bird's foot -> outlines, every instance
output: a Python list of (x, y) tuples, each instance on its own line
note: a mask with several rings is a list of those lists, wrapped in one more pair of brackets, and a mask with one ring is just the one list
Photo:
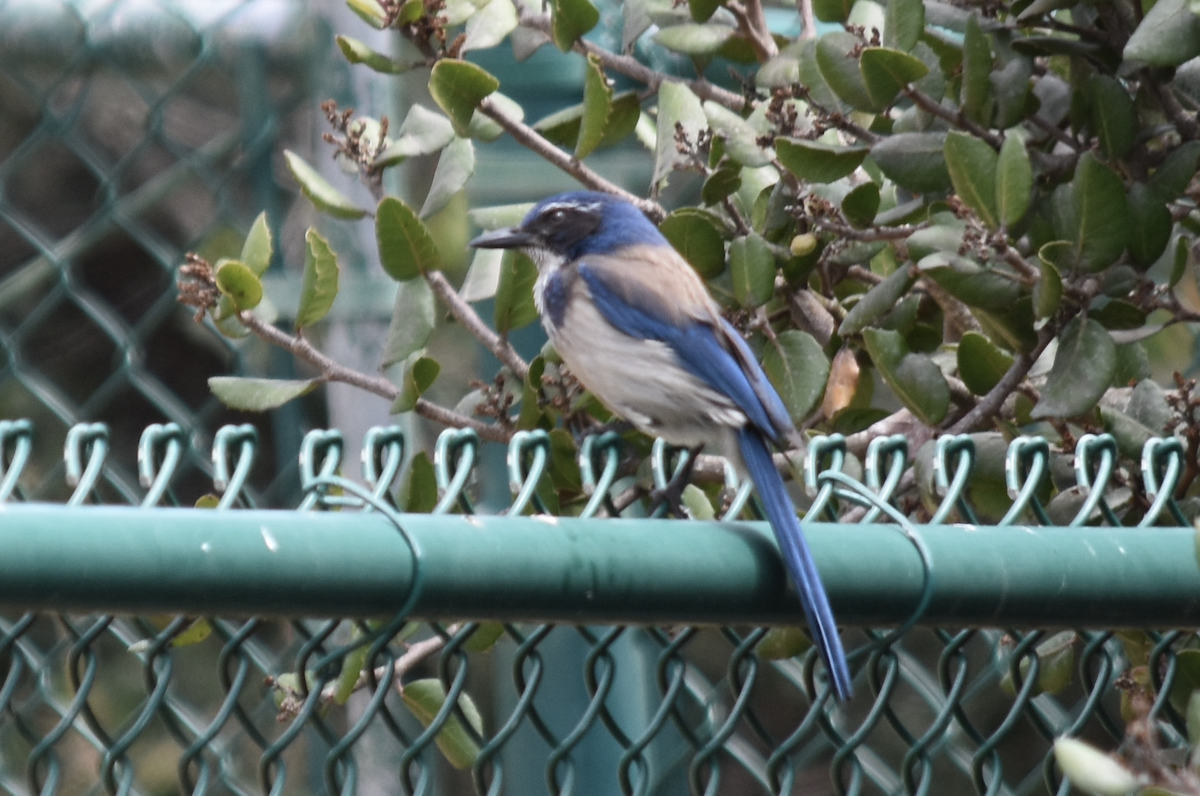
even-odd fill
[(703, 447), (702, 444), (683, 451), (687, 458), (676, 471), (668, 483), (660, 489), (655, 489), (650, 492), (651, 503), (650, 508), (650, 516), (659, 517), (669, 510), (672, 516), (682, 519), (689, 517), (682, 499), (683, 492), (689, 483), (698, 457)]

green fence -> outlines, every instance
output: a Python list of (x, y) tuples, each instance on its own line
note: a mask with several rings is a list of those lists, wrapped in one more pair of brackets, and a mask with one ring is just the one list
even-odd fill
[(1172, 439), (1148, 442), (1138, 487), (1150, 505), (1137, 528), (1105, 526), (1110, 500), (1123, 500), (1114, 442), (1106, 436), (1085, 438), (1076, 453), (1079, 505), (1068, 527), (1040, 526), (1046, 510), (1035, 497), (1051, 471), (1051, 452), (1042, 441), (1022, 437), (1008, 448), (1012, 509), (999, 525), (975, 525), (969, 495), (976, 439), (944, 438), (932, 462), (940, 498), (929, 523), (911, 524), (887, 500), (908, 460), (902, 439), (875, 442), (861, 482), (850, 477), (842, 440), (819, 438), (813, 444), (810, 518), (855, 514), (857, 523), (809, 523), (808, 532), (848, 643), (858, 694), (844, 706), (831, 700), (815, 658), (788, 630), (800, 617), (766, 528), (740, 488), (722, 522), (598, 518), (617, 486), (617, 441), (597, 439), (580, 465), (594, 497), (581, 518), (540, 515), (533, 496), (550, 451), (546, 435), (520, 436), (508, 449), (514, 499), (505, 516), (474, 516), (466, 490), (480, 449), (473, 433), (449, 431), (439, 439), (435, 468), (441, 500), (433, 515), (397, 515), (389, 499), (404, 451), (397, 429), (375, 429), (365, 441), (366, 483), (335, 476), (346, 446), (339, 433), (313, 432), (303, 442), (299, 469), (305, 496), (298, 511), (249, 510), (241, 492), (252, 466), (257, 440), (247, 426), (221, 429), (213, 452), (220, 506), (212, 510), (162, 508), (187, 445), (178, 427), (151, 426), (143, 436), (138, 466), (144, 486), (135, 506), (89, 506), (110, 467), (104, 426), (83, 425), (69, 431), (64, 467), (74, 490), (66, 505), (19, 502), (30, 474), (31, 426), (23, 421), (2, 423), (0, 604), (11, 610), (0, 637), (0, 780), (10, 793), (518, 793), (584, 794), (821, 793), (1052, 793), (1068, 791), (1047, 755), (1053, 737), (1070, 733), (1115, 748), (1131, 714), (1158, 727), (1162, 748), (1184, 746), (1186, 699), (1195, 683), (1195, 634), (1151, 629), (1194, 626), (1200, 616), (1200, 580), (1191, 528), (1180, 527), (1171, 494), (1183, 474), (1181, 445)]
[[(1184, 473), (1178, 441), (1150, 441), (1139, 472), (1122, 467), (1108, 437), (1082, 439), (1073, 472), (1039, 440), (1013, 442), (1006, 476), (974, 469), (974, 447), (999, 437), (944, 439), (915, 470), (927, 502), (893, 508), (908, 455), (902, 440), (878, 440), (860, 464), (833, 439), (813, 443), (808, 530), (847, 641), (859, 695), (848, 705), (833, 704), (796, 625), (799, 616), (770, 540), (745, 489), (731, 491), (723, 523), (611, 518), (616, 443), (593, 439), (580, 466), (593, 498), (581, 518), (546, 517), (535, 489), (548, 453), (544, 437), (518, 436), (509, 452), (451, 431), (436, 441), (439, 505), (432, 515), (398, 515), (391, 506), (400, 469), (421, 430), (371, 429), (358, 452), (337, 433), (304, 430), (359, 416), (312, 398), (264, 418), (229, 412), (208, 394), (207, 377), (248, 370), (288, 376), (287, 357), (211, 334), (174, 301), (175, 269), (190, 249), (214, 258), (236, 244), (262, 208), (282, 234), (279, 273), (301, 259), (285, 248), (310, 213), (277, 159), (283, 147), (311, 150), (317, 102), (331, 95), (344, 105), (369, 100), (331, 50), (325, 3), (0, 0), (0, 418), (0, 445), (0, 777), (9, 794), (592, 794), (1056, 793), (1068, 790), (1047, 756), (1054, 736), (1079, 735), (1106, 749), (1120, 744), (1130, 716), (1158, 729), (1165, 750), (1184, 746), (1186, 698), (1200, 681), (1195, 634), (1163, 630), (1200, 625), (1193, 533), (1171, 496)], [(382, 302), (350, 240), (339, 242), (356, 311)], [(480, 160), (485, 193), (522, 169)], [(1066, 499), (1040, 504), (1051, 471)], [(173, 509), (211, 491), (214, 509)], [(1117, 527), (1132, 501), (1143, 528)], [(660, 481), (671, 468), (661, 448), (653, 466)]]

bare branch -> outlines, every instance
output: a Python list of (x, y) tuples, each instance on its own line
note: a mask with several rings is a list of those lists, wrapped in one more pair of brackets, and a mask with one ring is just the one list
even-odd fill
[(666, 217), (666, 211), (657, 203), (640, 197), (627, 191), (596, 173), (577, 159), (560, 149), (529, 126), (506, 113), (489, 98), (485, 98), (479, 105), (480, 112), (497, 122), (518, 142), (572, 176), (587, 187), (618, 196), (635, 205), (656, 222)]
[(1019, 385), (1038, 358), (1053, 338), (1050, 324), (1039, 329), (1037, 342), (1033, 350), (1019, 354), (1003, 377), (979, 402), (975, 407), (964, 415), (945, 432), (949, 434), (959, 434), (973, 431), (986, 425), (1000, 409), (1006, 399)]
[[(238, 313), (238, 320), (260, 339), (284, 349), (318, 369), (322, 379), (350, 384), (391, 401), (396, 399), (401, 391), (384, 377), (370, 375), (345, 367), (318, 350), (300, 335), (290, 335), (259, 318), (249, 311)], [(486, 441), (507, 442), (511, 434), (503, 428), (482, 422), (445, 408), (421, 398), (417, 402), (414, 409), (418, 414), (436, 422), (452, 427), (473, 429)]]
[(906, 87), (903, 91), (904, 95), (920, 108), (981, 139), (998, 151), (1003, 143), (1003, 137), (996, 134), (967, 119), (961, 111), (955, 112), (943, 106), (932, 98), (922, 92), (911, 87)]
[(756, 56), (760, 62), (764, 62), (778, 54), (778, 47), (770, 33), (760, 0), (728, 0), (726, 7), (733, 13), (739, 24), (739, 28), (746, 36), (755, 51)]
[[(612, 52), (588, 41), (580, 40), (573, 45), (575, 50), (584, 55), (595, 55), (604, 67), (613, 70), (644, 84), (654, 92), (664, 82), (684, 83), (700, 100), (711, 100), (731, 110), (742, 112), (747, 103), (745, 97), (704, 80), (688, 80), (663, 74), (646, 66), (633, 57)], [(548, 36), (552, 35), (551, 22), (549, 15), (521, 14), (520, 21), (523, 26), (541, 31)]]
[(481, 342), (522, 381), (527, 377), (529, 366), (517, 353), (510, 343), (485, 324), (469, 303), (465, 301), (447, 280), (444, 274), (438, 271), (432, 271), (425, 274), (425, 278), (436, 295), (462, 325), (477, 339)]

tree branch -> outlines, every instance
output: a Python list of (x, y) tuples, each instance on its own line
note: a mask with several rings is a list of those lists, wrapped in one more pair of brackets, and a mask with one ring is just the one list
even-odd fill
[(972, 134), (986, 142), (998, 151), (1003, 143), (1002, 137), (982, 127), (964, 116), (961, 111), (957, 112), (950, 110), (922, 92), (909, 86), (903, 89), (903, 94), (921, 109), (948, 122), (953, 125)]
[(1046, 325), (1039, 330), (1037, 343), (1031, 352), (1019, 354), (1003, 377), (974, 407), (944, 432), (948, 434), (958, 434), (970, 432), (984, 426), (1000, 409), (1004, 402), (1026, 376), (1030, 369), (1053, 338), (1050, 325)]
[(440, 271), (425, 272), (425, 278), (435, 294), (464, 327), (518, 377), (523, 381), (527, 377), (529, 366), (517, 353), (510, 343), (485, 324), (470, 304), (463, 299)]
[[(355, 386), (391, 401), (395, 400), (400, 394), (399, 388), (383, 377), (370, 375), (345, 367), (318, 350), (300, 335), (291, 335), (264, 321), (248, 310), (238, 314), (238, 320), (260, 339), (284, 349), (318, 369), (323, 380), (341, 382)], [(447, 426), (473, 429), (486, 441), (507, 442), (511, 435), (504, 429), (466, 416), (435, 404), (423, 398), (419, 398), (414, 408), (419, 415)]]
[[(612, 52), (585, 40), (577, 40), (573, 48), (582, 55), (595, 55), (604, 67), (613, 70), (644, 84), (654, 92), (664, 81), (685, 84), (700, 100), (710, 100), (736, 112), (744, 110), (747, 103), (745, 97), (704, 80), (688, 80), (663, 74), (646, 66), (633, 57)], [(521, 14), (520, 21), (522, 26), (540, 31), (548, 36), (552, 35), (551, 21), (548, 15)]]
[(574, 157), (561, 150), (531, 127), (510, 116), (487, 97), (479, 105), (480, 112), (499, 123), (516, 141), (572, 176), (587, 187), (618, 196), (635, 205), (656, 222), (666, 217), (666, 211), (659, 204), (631, 193), (601, 176)]
[(728, 0), (726, 6), (739, 22), (739, 28), (746, 36), (754, 50), (759, 61), (764, 62), (778, 54), (778, 47), (771, 35), (760, 0)]

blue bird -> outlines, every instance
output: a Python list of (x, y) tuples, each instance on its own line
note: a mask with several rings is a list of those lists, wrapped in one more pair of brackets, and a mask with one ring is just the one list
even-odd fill
[(743, 476), (748, 474), (758, 490), (790, 576), (798, 591), (807, 621), (840, 700), (852, 695), (851, 677), (830, 605), (802, 532), (795, 508), (772, 461), (771, 445), (782, 445), (797, 434), (785, 407), (743, 339), (723, 317), (700, 277), (678, 254), (650, 220), (633, 204), (607, 194), (580, 191), (555, 195), (535, 205), (519, 226), (487, 232), (470, 242), (476, 248), (522, 249), (537, 265), (539, 273), (534, 289), (535, 301), (552, 344), (579, 381), (616, 414), (642, 432), (691, 449), (708, 443), (718, 448)]

